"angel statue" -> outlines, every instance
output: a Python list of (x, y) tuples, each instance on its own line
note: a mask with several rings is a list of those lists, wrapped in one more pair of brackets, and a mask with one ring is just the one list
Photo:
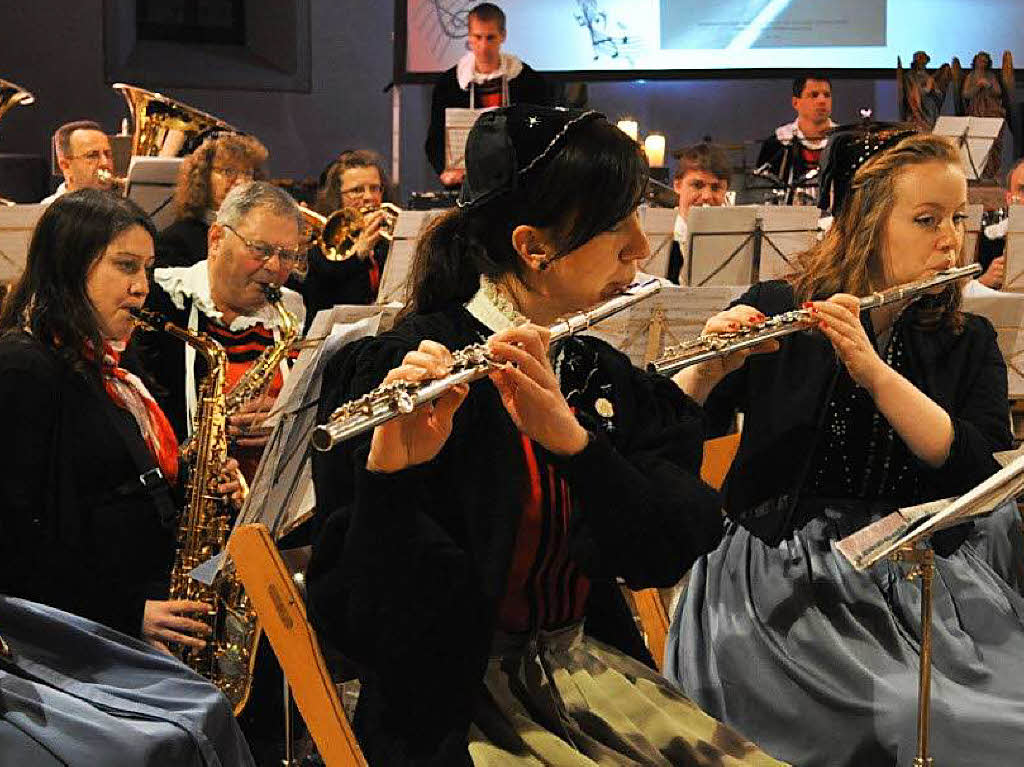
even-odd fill
[[(957, 116), (997, 117), (1006, 119), (1016, 143), (1019, 139), (1012, 102), (1015, 84), (1012, 54), (1008, 51), (1004, 51), (1001, 69), (997, 71), (993, 69), (991, 55), (981, 50), (973, 57), (970, 73), (964, 76), (958, 58), (953, 59), (953, 79), (955, 87), (954, 93)], [(998, 176), (1002, 162), (1002, 135), (993, 145), (984, 169), (980, 174), (982, 178), (993, 179)]]
[(944, 64), (937, 70), (930, 72), (926, 68), (931, 59), (925, 51), (918, 51), (913, 54), (912, 63), (909, 72), (904, 72), (900, 58), (897, 59), (897, 86), (901, 120), (912, 125), (921, 132), (931, 132), (937, 120), (945, 99), (948, 86), (952, 78), (952, 72), (949, 64)]

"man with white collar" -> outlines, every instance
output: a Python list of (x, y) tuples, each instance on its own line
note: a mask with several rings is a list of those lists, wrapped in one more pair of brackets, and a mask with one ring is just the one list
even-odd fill
[[(763, 169), (781, 181), (787, 190), (787, 204), (801, 204), (805, 201), (797, 192), (797, 187), (801, 187), (800, 181), (807, 178), (809, 173), (819, 167), (821, 154), (827, 142), (828, 131), (837, 125), (831, 120), (832, 106), (832, 91), (830, 79), (821, 75), (813, 74), (796, 78), (793, 82), (791, 103), (798, 116), (795, 121), (778, 127), (770, 137), (764, 141), (757, 162), (759, 169)], [(816, 194), (812, 195), (808, 204), (813, 204)]]
[[(57, 163), (62, 173), (64, 180), (53, 194), (43, 199), (40, 204), (48, 205), (65, 193), (84, 188), (110, 189), (112, 185), (111, 179), (114, 170), (113, 155), (109, 139), (97, 122), (83, 120), (68, 123), (58, 128), (53, 137), (53, 144)], [(101, 169), (108, 174), (106, 179), (99, 178)]]
[[(208, 258), (189, 267), (157, 268), (146, 305), (181, 327), (206, 334), (224, 347), (228, 357), (227, 384), (229, 390), (266, 348), (274, 344), (280, 333), (280, 318), (263, 291), (266, 285), (282, 286), (293, 269), (305, 259), (301, 216), (290, 195), (264, 181), (235, 186), (223, 201), (208, 234)], [(189, 435), (197, 403), (197, 388), (207, 371), (205, 362), (192, 348), (164, 333), (136, 333), (129, 347), (136, 352), (138, 365), (155, 380), (157, 397), (181, 440)], [(229, 419), (230, 456), (237, 458), (247, 479), (252, 479), (267, 436), (252, 436), (249, 431), (263, 420), (280, 390), (287, 367), (284, 363), (268, 386), (265, 396)], [(302, 328), (305, 312), (300, 295), (282, 287), (282, 302)]]
[(516, 56), (501, 52), (501, 47), (507, 38), (505, 13), (493, 3), (481, 3), (470, 10), (468, 17), (468, 51), (455, 66), (443, 73), (435, 84), (432, 95), (431, 118), (425, 148), (429, 160), (445, 186), (461, 185), (464, 170), (445, 167), (445, 108), (482, 108), (507, 106), (513, 103), (549, 104), (550, 98), (547, 84), (540, 75)]
[(679, 198), (672, 245), (670, 251), (667, 278), (678, 285), (688, 251), (688, 236), (687, 215), (691, 208), (697, 206), (725, 206), (730, 180), (730, 166), (723, 150), (715, 144), (701, 143), (681, 149), (675, 154), (677, 161), (673, 183), (673, 188)]

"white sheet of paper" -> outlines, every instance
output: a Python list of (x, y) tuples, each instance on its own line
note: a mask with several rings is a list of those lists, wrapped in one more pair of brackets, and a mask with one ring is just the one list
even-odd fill
[(14, 282), (20, 277), (24, 269), (31, 237), (37, 222), (48, 206), (37, 204), (21, 204), (12, 206), (0, 206), (0, 282)]
[[(641, 368), (661, 354), (665, 346), (677, 343), (699, 335), (709, 317), (723, 310), (746, 289), (741, 286), (729, 286), (693, 288), (668, 285), (652, 297), (609, 318), (587, 333), (602, 339), (629, 356), (634, 365)], [(662, 332), (660, 336), (652, 338), (651, 325), (660, 314)]]
[(447, 169), (465, 169), (465, 157), (466, 145), (469, 133), (479, 116), (483, 113), (494, 108), (450, 108), (445, 108), (445, 164)]
[(972, 282), (964, 293), (963, 310), (984, 316), (991, 321), (997, 332), (997, 341), (1007, 367), (1009, 398), (1014, 399), (1024, 397), (1024, 294), (990, 290), (986, 290), (976, 282)]

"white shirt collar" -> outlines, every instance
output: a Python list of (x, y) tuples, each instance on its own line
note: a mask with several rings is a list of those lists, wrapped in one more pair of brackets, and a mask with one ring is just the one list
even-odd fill
[(485, 276), (481, 276), (479, 289), (465, 306), (468, 312), (490, 330), (495, 333), (520, 325), (528, 321), (526, 317), (517, 311), (509, 299), (500, 292), (494, 282)]
[(523, 62), (513, 54), (501, 53), (499, 67), (493, 72), (484, 74), (476, 71), (474, 54), (470, 51), (462, 56), (456, 66), (456, 76), (461, 90), (468, 90), (470, 83), (482, 84), (489, 81), (503, 77), (508, 80), (514, 79), (522, 72)]
[[(778, 127), (775, 132), (776, 138), (784, 145), (789, 145), (795, 138), (802, 144), (809, 149), (814, 150), (823, 150), (827, 143), (827, 137), (821, 139), (811, 140), (807, 139), (798, 126), (798, 120), (792, 122)], [(837, 127), (837, 125), (830, 117), (829, 122), (829, 128)]]
[[(180, 310), (185, 310), (186, 299), (191, 299), (196, 308), (209, 318), (222, 323), (223, 314), (216, 306), (212, 297), (209, 284), (208, 261), (203, 260), (189, 267), (169, 267), (155, 269), (154, 280), (170, 297), (175, 306)], [(281, 323), (276, 311), (268, 304), (264, 304), (253, 316), (237, 316), (227, 328), (233, 332), (238, 332), (259, 324), (272, 329)], [(285, 306), (302, 324), (305, 319), (305, 309), (300, 295), (290, 289), (282, 288), (282, 296)]]

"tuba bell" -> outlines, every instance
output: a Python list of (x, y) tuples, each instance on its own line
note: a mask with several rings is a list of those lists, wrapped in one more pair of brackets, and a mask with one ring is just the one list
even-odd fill
[(236, 133), (236, 128), (218, 118), (158, 93), (123, 83), (115, 83), (112, 87), (121, 93), (127, 101), (133, 124), (131, 151), (132, 156), (150, 156), (173, 157), (181, 156), (187, 140), (213, 128)]
[(384, 223), (380, 232), (383, 238), (390, 241), (394, 238), (393, 231), (401, 209), (394, 204), (385, 202), (378, 207), (361, 209), (353, 208), (342, 208), (327, 216), (322, 215), (301, 204), (298, 206), (305, 222), (314, 235), (312, 238), (328, 260), (339, 261), (346, 260), (354, 255), (356, 242), (367, 225), (366, 218), (370, 213), (380, 210), (384, 212)]
[(4, 114), (15, 106), (33, 104), (35, 100), (32, 93), (12, 82), (0, 78), (0, 119)]

